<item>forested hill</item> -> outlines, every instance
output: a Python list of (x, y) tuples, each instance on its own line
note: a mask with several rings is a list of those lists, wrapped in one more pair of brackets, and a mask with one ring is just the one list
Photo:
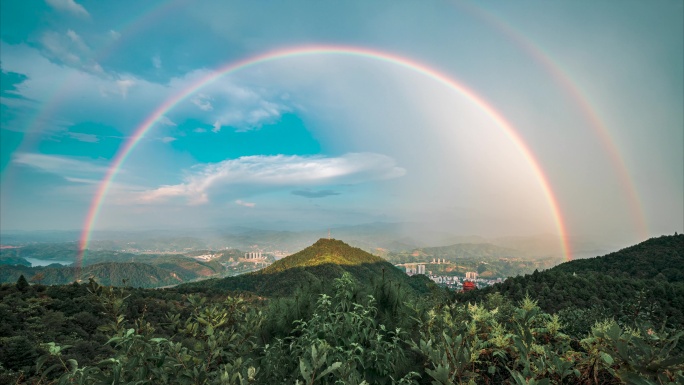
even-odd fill
[(381, 258), (368, 253), (358, 248), (352, 247), (342, 241), (333, 239), (319, 239), (317, 242), (301, 251), (280, 260), (254, 274), (271, 274), (281, 272), (291, 268), (304, 267), (308, 267), (327, 264), (346, 266), (381, 263), (386, 262)]
[(109, 286), (127, 286), (149, 288), (179, 284), (185, 280), (195, 279), (199, 276), (187, 271), (178, 272), (161, 267), (143, 263), (133, 262), (120, 263), (116, 262), (107, 262), (85, 266), (80, 268), (56, 265), (36, 267), (16, 266), (0, 266), (0, 282), (16, 282), (21, 275), (35, 283), (50, 285), (60, 285), (72, 283), (77, 280), (87, 282), (91, 277), (101, 284)]
[(600, 257), (567, 262), (548, 270), (508, 279), (502, 283), (482, 289), (456, 295), (457, 300), (464, 302), (483, 301), (489, 294), (497, 292), (514, 301), (520, 301), (527, 295), (538, 301), (540, 307), (548, 312), (565, 314), (563, 318), (577, 320), (576, 324), (583, 323), (584, 331), (596, 321), (609, 318), (625, 322), (639, 318), (657, 325), (665, 323), (677, 329), (684, 329), (684, 234), (653, 238), (634, 246)]
[(555, 271), (579, 274), (590, 272), (596, 272), (603, 273), (618, 277), (628, 277), (641, 279), (664, 278), (671, 282), (684, 281), (684, 234), (669, 236), (664, 236), (653, 238), (641, 243), (604, 256), (567, 262), (550, 269)]
[(234, 277), (229, 277), (221, 279), (212, 279), (180, 286), (189, 290), (204, 288), (237, 291), (247, 291), (266, 296), (288, 296), (304, 286), (311, 286), (323, 289), (334, 279), (341, 277), (343, 273), (348, 272), (358, 282), (364, 285), (369, 285), (385, 280), (411, 291), (426, 292), (434, 288), (434, 284), (425, 276), (415, 277), (408, 277), (405, 273), (383, 259), (351, 246), (341, 241), (332, 239), (320, 239), (311, 246), (299, 252), (284, 258), (259, 271)]

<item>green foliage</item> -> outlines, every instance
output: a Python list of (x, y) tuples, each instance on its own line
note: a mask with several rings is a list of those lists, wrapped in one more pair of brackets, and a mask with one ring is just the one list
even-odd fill
[(332, 239), (320, 239), (311, 246), (301, 251), (276, 262), (259, 272), (258, 274), (271, 274), (280, 272), (297, 267), (305, 267), (328, 264), (343, 265), (352, 265), (371, 264), (385, 262), (382, 258), (370, 254), (358, 248), (352, 247), (341, 241)]
[[(520, 294), (519, 299), (511, 302), (506, 293), (479, 291), (478, 302), (455, 302), (441, 291), (421, 295), (383, 271), (364, 282), (344, 271), (330, 282), (305, 274), (290, 297), (265, 299), (246, 294), (199, 290), (192, 293), (188, 287), (160, 290), (106, 287), (91, 279), (88, 284), (57, 286), (31, 285), (20, 291), (16, 285), (0, 285), (0, 383), (63, 384), (422, 384), (681, 384), (684, 380), (684, 351), (678, 343), (684, 332), (668, 322), (650, 323), (665, 309), (652, 306), (648, 290), (638, 290), (616, 307), (633, 322), (620, 318), (610, 319), (610, 307), (567, 307), (552, 315), (544, 310), (545, 300), (557, 290), (547, 279), (547, 273), (535, 273), (525, 279), (548, 289)], [(631, 292), (621, 287), (612, 288), (621, 295)], [(515, 292), (522, 290), (513, 279)]]
[(588, 353), (586, 358), (582, 363), (583, 370), (597, 382), (600, 376), (608, 373), (629, 384), (668, 384), (681, 383), (684, 378), (682, 372), (684, 365), (684, 354), (681, 350), (675, 351), (679, 339), (684, 335), (682, 331), (672, 333), (666, 330), (656, 331), (650, 324), (640, 323), (636, 329), (623, 329), (612, 320), (594, 325), (590, 335), (580, 342)]
[(29, 284), (24, 275), (20, 275), (16, 282), (16, 288), (21, 291), (25, 291), (29, 286)]
[(351, 384), (371, 383), (376, 384), (385, 384), (396, 383), (395, 379), (403, 379), (404, 383), (414, 376), (411, 372), (403, 341), (407, 335), (400, 329), (390, 330), (376, 319), (377, 312), (375, 299), (371, 296), (365, 298), (364, 304), (353, 300), (356, 295), (355, 284), (350, 275), (346, 274), (335, 281), (335, 292), (333, 297), (323, 294), (319, 297), (314, 311), (310, 318), (297, 321), (290, 335), (265, 347), (262, 362), (266, 382), (289, 383), (296, 381), (299, 376), (307, 383), (333, 384), (343, 382)]
[(106, 262), (84, 266), (80, 268), (69, 266), (59, 266), (55, 265), (34, 267), (22, 266), (0, 266), (0, 282), (16, 281), (17, 277), (24, 275), (31, 277), (41, 275), (41, 283), (52, 285), (67, 284), (75, 279), (85, 281), (92, 277), (96, 278), (100, 282), (107, 285), (122, 286), (144, 287), (149, 288), (174, 285), (200, 277), (194, 269), (210, 274), (218, 274), (217, 270), (210, 269), (205, 266), (198, 266), (188, 258), (182, 258), (195, 266), (188, 267), (182, 264), (183, 261), (153, 264), (134, 262)]
[[(589, 332), (594, 322), (613, 317), (621, 326), (634, 326), (636, 321), (647, 322), (658, 325), (664, 324), (671, 328), (680, 330), (684, 328), (684, 281), (677, 281), (679, 274), (684, 274), (684, 235), (654, 238), (640, 244), (600, 258), (572, 261), (543, 272), (536, 272), (530, 275), (511, 278), (502, 283), (486, 288), (457, 295), (459, 301), (481, 301), (490, 293), (499, 292), (511, 300), (520, 301), (527, 292), (534, 297), (544, 311), (559, 314), (567, 326), (564, 331), (574, 337), (580, 338)], [(667, 279), (656, 279), (659, 272), (667, 271)]]
[(419, 340), (413, 344), (413, 349), (425, 355), (426, 373), (433, 379), (432, 384), (479, 383), (502, 383), (508, 379), (518, 384), (539, 384), (551, 380), (555, 383), (572, 383), (578, 378), (565, 356), (570, 350), (569, 338), (561, 333), (558, 318), (541, 312), (535, 302), (528, 298), (524, 299), (517, 308), (503, 301), (501, 297), (493, 296), (484, 304), (463, 306), (453, 304), (429, 313), (423, 322)]
[(582, 274), (590, 272), (599, 272), (612, 276), (642, 279), (653, 279), (660, 273), (670, 282), (684, 282), (684, 272), (682, 268), (684, 264), (684, 234), (671, 236), (664, 236), (653, 238), (641, 243), (601, 257), (576, 260), (559, 265), (553, 269), (559, 272)]
[(167, 323), (172, 334), (166, 338), (154, 336), (155, 327), (142, 316), (129, 327), (123, 314), (125, 303), (129, 297), (124, 296), (124, 292), (102, 287), (91, 281), (91, 290), (100, 299), (111, 321), (101, 328), (113, 334), (106, 343), (116, 348), (113, 356), (98, 362), (96, 366), (79, 366), (76, 360), (63, 361), (60, 353), (68, 347), (48, 343), (48, 353), (39, 360), (37, 368), (42, 369), (43, 363), (53, 357), (61, 361), (42, 372), (43, 377), (60, 367), (63, 373), (56, 382), (60, 384), (74, 383), (85, 384), (119, 384), (134, 383), (167, 384), (245, 384), (253, 381), (258, 372), (250, 363), (250, 357), (256, 347), (256, 332), (263, 318), (260, 312), (255, 311), (239, 298), (229, 298), (220, 303), (207, 303), (207, 298), (187, 297), (187, 305), (192, 311), (192, 315), (183, 321), (178, 314), (167, 314)]

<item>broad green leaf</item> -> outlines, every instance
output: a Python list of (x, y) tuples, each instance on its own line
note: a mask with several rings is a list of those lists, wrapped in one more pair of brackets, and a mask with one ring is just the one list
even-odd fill
[(608, 365), (612, 365), (614, 361), (612, 357), (608, 354), (604, 352), (600, 352), (600, 355), (604, 362)]

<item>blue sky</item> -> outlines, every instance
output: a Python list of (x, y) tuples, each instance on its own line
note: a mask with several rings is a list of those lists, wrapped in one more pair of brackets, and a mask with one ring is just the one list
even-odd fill
[[(3, 0), (0, 15), (0, 111), (1, 229), (81, 229), (98, 186), (114, 158), (139, 125), (163, 102), (221, 66), (274, 50), (313, 45), (341, 45), (367, 48), (418, 61), (470, 88), (508, 120), (539, 163), (557, 199), (569, 233), (625, 242), (684, 229), (683, 12), (681, 1), (515, 2), (467, 2), (361, 1), (329, 2), (179, 1), (157, 2), (62, 0)], [(539, 179), (518, 147), (497, 123), (470, 98), (416, 72), (382, 61), (348, 55), (309, 55), (266, 62), (227, 75), (198, 90), (166, 113), (137, 145), (112, 183), (94, 227), (98, 229), (145, 229), (280, 224), (285, 228), (318, 227), (375, 222), (417, 222), (459, 234), (517, 235), (559, 232)], [(603, 143), (568, 84), (603, 122), (610, 144)], [(618, 173), (625, 172), (639, 200), (631, 199)], [(625, 170), (616, 168), (615, 157), (624, 162)], [(637, 205), (644, 217), (633, 217)]]

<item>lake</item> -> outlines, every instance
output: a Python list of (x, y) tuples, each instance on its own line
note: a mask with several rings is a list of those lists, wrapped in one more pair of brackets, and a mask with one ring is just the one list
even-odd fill
[(73, 262), (71, 261), (57, 260), (48, 260), (33, 258), (28, 257), (24, 257), (24, 260), (25, 259), (32, 264), (32, 267), (41, 266), (45, 266), (56, 263), (58, 264), (65, 265), (69, 265)]

